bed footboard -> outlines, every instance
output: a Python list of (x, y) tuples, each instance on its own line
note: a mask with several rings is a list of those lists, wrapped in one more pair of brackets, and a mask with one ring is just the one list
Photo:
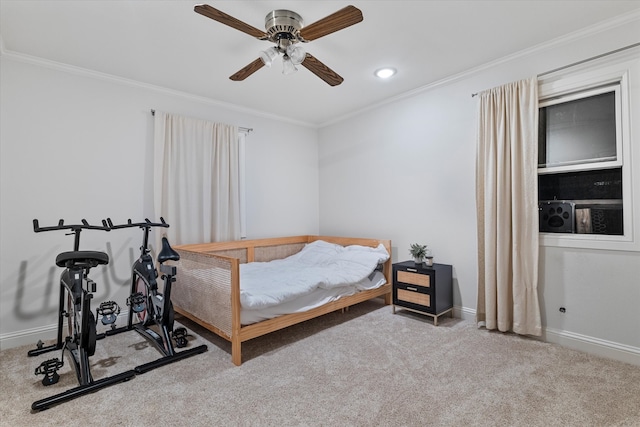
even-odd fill
[(239, 265), (238, 259), (229, 257), (197, 252), (176, 248), (181, 257), (178, 263), (178, 273), (174, 287), (176, 291), (172, 293), (172, 300), (177, 312), (211, 330), (226, 339), (231, 341), (233, 333), (233, 322), (232, 289), (234, 280), (238, 289)]

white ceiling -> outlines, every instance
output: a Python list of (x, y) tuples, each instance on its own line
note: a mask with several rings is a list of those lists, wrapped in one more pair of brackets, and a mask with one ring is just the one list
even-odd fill
[[(273, 9), (288, 9), (298, 12), (309, 25), (351, 3), (362, 10), (363, 22), (303, 45), (305, 49), (344, 78), (342, 85), (331, 87), (303, 67), (293, 75), (283, 76), (279, 58), (271, 69), (265, 67), (241, 82), (230, 81), (228, 77), (258, 57), (258, 52), (271, 46), (269, 42), (259, 40), (194, 12), (192, 6), (205, 1), (23, 0), (0, 0), (0, 33), (5, 53), (23, 54), (208, 98), (275, 115), (313, 126), (325, 124), (384, 100), (428, 85), (451, 76), (621, 15), (640, 12), (640, 1), (551, 1), (500, 0), (496, 1), (348, 1), (228, 1), (206, 1), (212, 6), (256, 28), (263, 29), (265, 15)], [(396, 66), (399, 74), (387, 81), (380, 81), (372, 75), (381, 66)]]

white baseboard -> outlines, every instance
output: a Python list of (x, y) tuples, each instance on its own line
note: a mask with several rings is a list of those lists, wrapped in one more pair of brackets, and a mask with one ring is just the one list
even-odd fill
[[(41, 327), (23, 330), (5, 334), (0, 334), (0, 350), (3, 350), (17, 347), (25, 345), (33, 345), (35, 347), (39, 340), (44, 341), (56, 340), (58, 324), (54, 323), (55, 324), (46, 325)], [(125, 326), (128, 318), (128, 310), (122, 310), (118, 316), (116, 323), (117, 326)], [(98, 333), (102, 332), (101, 327), (107, 329), (99, 323)]]
[(32, 344), (34, 348), (39, 340), (45, 341), (49, 340), (53, 340), (56, 338), (57, 328), (57, 322), (56, 324), (48, 325), (41, 327), (24, 330), (0, 335), (0, 350), (4, 350), (30, 344)]
[[(541, 337), (532, 337), (543, 341), (556, 344), (569, 348), (602, 357), (640, 366), (640, 348), (588, 336), (566, 331), (543, 327), (543, 332)], [(476, 310), (459, 306), (454, 306), (454, 317), (463, 319), (464, 320), (475, 321), (476, 317)]]
[[(640, 348), (566, 331), (545, 327), (542, 335), (539, 339), (543, 341), (560, 345), (569, 348), (591, 354), (640, 366)], [(39, 340), (45, 341), (55, 339), (57, 331), (57, 323), (40, 327), (0, 335), (0, 350), (31, 344), (35, 346)], [(453, 313), (454, 317), (469, 321), (475, 321), (476, 310), (454, 305)], [(128, 310), (123, 310), (120, 314), (117, 323), (119, 327), (127, 320)]]
[(464, 307), (458, 306), (454, 306), (453, 311), (454, 317), (469, 321), (475, 321), (476, 315), (476, 310), (471, 309)]
[(558, 344), (562, 346), (595, 355), (620, 361), (631, 364), (640, 366), (640, 348), (630, 346), (614, 342), (566, 331), (558, 330), (551, 328), (544, 328), (541, 339), (547, 342)]

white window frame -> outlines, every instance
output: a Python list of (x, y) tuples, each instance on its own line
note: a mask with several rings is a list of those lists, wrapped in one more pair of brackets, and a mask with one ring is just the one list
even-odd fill
[(576, 100), (583, 99), (606, 93), (614, 92), (616, 113), (615, 117), (616, 145), (616, 158), (611, 160), (603, 161), (576, 161), (570, 164), (566, 163), (561, 165), (555, 166), (538, 167), (538, 174), (549, 174), (563, 172), (581, 171), (601, 169), (608, 169), (622, 166), (622, 126), (621, 113), (622, 109), (621, 100), (621, 88), (619, 83), (615, 83), (600, 87), (584, 90), (578, 92), (539, 101), (539, 108), (542, 108)]
[[(577, 234), (539, 232), (540, 246), (618, 250), (640, 251), (640, 141), (638, 141), (640, 123), (634, 123), (636, 130), (636, 141), (632, 141), (631, 128), (632, 106), (636, 116), (640, 118), (640, 96), (635, 94), (631, 100), (632, 89), (640, 93), (638, 79), (640, 79), (640, 50), (633, 48), (630, 52), (626, 52), (590, 63), (544, 76), (539, 78), (539, 106), (541, 107), (581, 97), (589, 93), (595, 94), (602, 88), (617, 85), (616, 101), (619, 111), (616, 115), (617, 141), (617, 159), (611, 161), (558, 166), (539, 168), (539, 173), (550, 173), (618, 167), (622, 167), (623, 191), (623, 235)], [(630, 86), (630, 74), (634, 77), (633, 87)]]

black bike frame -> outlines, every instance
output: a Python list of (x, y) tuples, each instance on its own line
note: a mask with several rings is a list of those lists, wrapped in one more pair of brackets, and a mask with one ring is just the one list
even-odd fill
[[(95, 265), (108, 263), (108, 257), (103, 253), (79, 251), (80, 234), (83, 229), (89, 229), (109, 231), (110, 229), (103, 219), (103, 226), (92, 226), (83, 219), (82, 224), (72, 225), (64, 225), (64, 221), (60, 220), (57, 226), (47, 227), (39, 227), (38, 219), (33, 219), (34, 232), (58, 230), (71, 230), (74, 235), (74, 250), (68, 253), (64, 253), (58, 256), (67, 255), (59, 261), (67, 266), (60, 276), (60, 288), (58, 326), (56, 343), (45, 347), (39, 344), (37, 348), (29, 351), (27, 356), (36, 356), (54, 350), (68, 351), (72, 363), (78, 380), (79, 386), (66, 391), (32, 403), (32, 410), (42, 410), (57, 404), (62, 403), (119, 382), (127, 381), (135, 376), (135, 372), (131, 370), (95, 381), (91, 375), (89, 359), (95, 349), (96, 335), (91, 333), (92, 321), (91, 302), (95, 288), (95, 283), (88, 276), (90, 269)], [(72, 336), (63, 337), (64, 319), (72, 314), (68, 311), (73, 305), (73, 315), (71, 331)], [(76, 318), (78, 311), (81, 315), (79, 325)], [(56, 263), (62, 267), (57, 258)]]
[[(171, 298), (171, 285), (174, 280), (178, 269), (174, 266), (160, 264), (158, 270), (154, 266), (154, 262), (148, 247), (150, 230), (154, 227), (170, 227), (161, 216), (160, 223), (153, 223), (146, 218), (144, 222), (134, 223), (129, 219), (126, 224), (114, 225), (109, 217), (107, 221), (111, 229), (129, 228), (138, 227), (143, 229), (143, 242), (140, 248), (140, 256), (134, 263), (132, 267), (131, 290), (132, 296), (138, 292), (137, 286), (138, 280), (142, 280), (146, 288), (145, 307), (147, 314), (143, 322), (133, 323), (134, 310), (130, 307), (128, 315), (128, 322), (127, 327), (107, 332), (109, 334), (123, 332), (127, 330), (135, 330), (152, 343), (163, 356), (159, 359), (134, 368), (136, 373), (143, 373), (156, 368), (203, 352), (208, 350), (207, 346), (203, 345), (187, 350), (176, 352), (172, 343), (171, 335), (173, 328), (173, 320)], [(158, 291), (158, 271), (159, 269), (165, 284), (162, 294)], [(152, 329), (153, 324), (157, 326), (157, 331)]]
[[(67, 290), (70, 299), (69, 304), (73, 304), (73, 313), (68, 312), (68, 305), (65, 316), (75, 316), (71, 320), (74, 325), (74, 329), (80, 337), (74, 337), (63, 345), (64, 349), (68, 350), (72, 357), (69, 358), (73, 364), (80, 385), (86, 385), (94, 381), (90, 372), (89, 358), (90, 354), (89, 346), (95, 346), (95, 341), (90, 343), (90, 326), (90, 316), (91, 312), (90, 305), (93, 295), (88, 288), (89, 284), (88, 273), (88, 269), (73, 267), (64, 270), (61, 277), (61, 282)], [(78, 310), (81, 315), (79, 325), (76, 324), (78, 319), (76, 318)], [(75, 341), (79, 339), (79, 344)]]
[[(64, 319), (68, 313), (64, 309), (67, 292), (72, 297), (73, 304), (77, 306), (83, 314), (83, 319), (81, 325), (81, 331), (88, 331), (88, 320), (89, 310), (84, 310), (83, 307), (90, 307), (90, 301), (93, 296), (87, 288), (86, 294), (84, 284), (88, 279), (88, 275), (89, 267), (73, 266), (65, 269), (61, 274), (60, 280), (59, 315), (58, 320), (57, 339), (55, 344), (45, 347), (41, 347), (29, 351), (27, 356), (35, 356), (50, 351), (62, 349), (65, 344), (63, 337)], [(104, 219), (102, 226), (98, 226), (90, 225), (86, 220), (82, 219), (82, 224), (68, 225), (64, 225), (64, 220), (60, 219), (57, 226), (40, 227), (38, 219), (33, 219), (34, 232), (39, 232), (59, 230), (71, 230), (74, 235), (74, 252), (79, 252), (80, 236), (82, 230), (87, 229), (111, 231)], [(78, 380), (82, 384), (81, 377), (86, 379), (86, 375), (78, 375)], [(84, 319), (85, 312), (88, 319)]]

